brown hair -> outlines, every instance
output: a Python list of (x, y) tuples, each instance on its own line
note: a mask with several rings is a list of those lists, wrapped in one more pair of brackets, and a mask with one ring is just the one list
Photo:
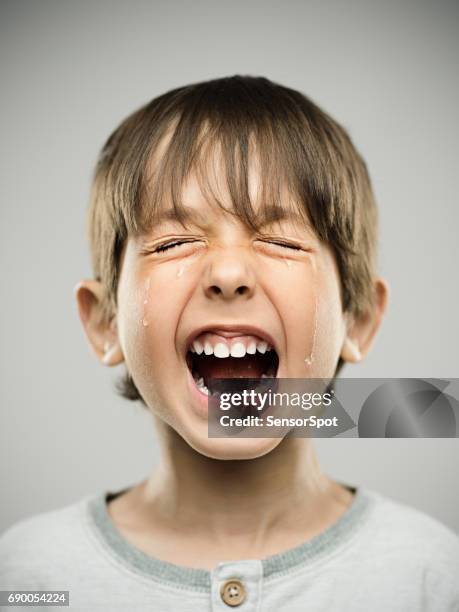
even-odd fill
[[(180, 87), (157, 97), (125, 119), (111, 135), (102, 149), (95, 170), (88, 216), (88, 231), (95, 278), (103, 283), (105, 291), (101, 312), (102, 320), (110, 321), (116, 312), (121, 253), (129, 235), (135, 235), (151, 227), (165, 200), (170, 199), (177, 216), (181, 220), (181, 188), (189, 173), (194, 169), (203, 194), (222, 206), (210, 183), (212, 154), (218, 146), (235, 215), (255, 231), (259, 225), (251, 202), (248, 187), (249, 158), (255, 150), (259, 163), (262, 186), (260, 210), (279, 206), (281, 189), (285, 185), (304, 220), (311, 223), (319, 238), (331, 246), (335, 255), (341, 279), (343, 311), (359, 317), (373, 306), (373, 279), (376, 265), (377, 211), (366, 166), (344, 129), (303, 94), (262, 77), (236, 75)], [(127, 399), (142, 399), (128, 371), (116, 388)]]

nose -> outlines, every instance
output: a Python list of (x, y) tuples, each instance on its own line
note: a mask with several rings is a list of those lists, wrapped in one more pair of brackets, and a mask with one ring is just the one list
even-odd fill
[(221, 253), (215, 253), (211, 261), (209, 261), (207, 268), (203, 276), (203, 286), (206, 297), (213, 299), (233, 300), (241, 296), (248, 300), (254, 293), (256, 281), (254, 272), (250, 263), (242, 253), (237, 253), (233, 248), (232, 252)]

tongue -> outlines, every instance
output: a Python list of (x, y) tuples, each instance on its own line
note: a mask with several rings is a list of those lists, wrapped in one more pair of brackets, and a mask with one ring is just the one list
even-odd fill
[(260, 378), (265, 370), (265, 364), (263, 359), (256, 354), (254, 355), (247, 355), (242, 358), (226, 357), (228, 358), (219, 358), (212, 356), (206, 356), (200, 355), (196, 360), (196, 367), (201, 376), (206, 380), (210, 378)]

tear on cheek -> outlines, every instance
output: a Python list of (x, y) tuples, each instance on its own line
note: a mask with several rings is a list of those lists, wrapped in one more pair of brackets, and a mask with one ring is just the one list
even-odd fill
[(151, 276), (149, 276), (145, 284), (144, 289), (144, 293), (142, 303), (142, 313), (141, 323), (143, 327), (148, 327), (149, 323), (148, 311), (148, 307), (150, 295)]
[(304, 359), (304, 364), (308, 367), (314, 363), (316, 350), (317, 339), (318, 317), (318, 286), (316, 269), (314, 264), (312, 268), (313, 277), (312, 275), (313, 309), (313, 317), (312, 340), (311, 347), (309, 352)]

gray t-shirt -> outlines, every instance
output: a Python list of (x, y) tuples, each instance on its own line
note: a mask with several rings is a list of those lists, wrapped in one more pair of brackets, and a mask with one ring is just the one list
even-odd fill
[(172, 564), (149, 556), (127, 542), (116, 529), (107, 511), (107, 498), (117, 494), (105, 493), (87, 497), (72, 505), (23, 520), (7, 530), (0, 539), (0, 590), (66, 590), (70, 592), (70, 610), (106, 610), (176, 612), (227, 612), (233, 608), (241, 612), (416, 612), (459, 612), (459, 537), (435, 519), (371, 490), (358, 488), (351, 505), (338, 521), (322, 533), (294, 548), (260, 560), (222, 561), (211, 571)]

